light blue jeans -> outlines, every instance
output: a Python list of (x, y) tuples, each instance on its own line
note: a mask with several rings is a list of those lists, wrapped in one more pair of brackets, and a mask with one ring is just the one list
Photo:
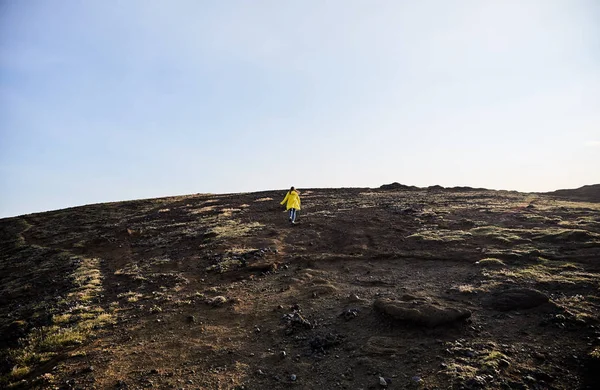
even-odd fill
[(292, 208), (288, 211), (290, 211), (290, 215), (289, 218), (290, 222), (295, 222), (297, 211), (295, 208)]

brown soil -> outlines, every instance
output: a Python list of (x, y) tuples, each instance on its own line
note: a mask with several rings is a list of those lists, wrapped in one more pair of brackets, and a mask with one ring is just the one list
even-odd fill
[(280, 204), (284, 191), (223, 195), (198, 195), (94, 205), (0, 220), (0, 349), (0, 388), (42, 388), (311, 389), (409, 389), (598, 389), (600, 352), (600, 204), (567, 201), (540, 194), (468, 189), (391, 188), (387, 189), (315, 189), (302, 192), (303, 207), (297, 225), (290, 225)]

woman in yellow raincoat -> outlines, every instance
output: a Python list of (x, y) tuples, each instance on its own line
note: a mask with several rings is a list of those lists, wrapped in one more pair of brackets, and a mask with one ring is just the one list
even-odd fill
[(297, 212), (300, 208), (301, 203), (298, 191), (292, 186), (285, 196), (281, 204), (282, 205), (286, 202), (286, 210), (289, 210), (289, 219), (290, 223), (295, 224)]

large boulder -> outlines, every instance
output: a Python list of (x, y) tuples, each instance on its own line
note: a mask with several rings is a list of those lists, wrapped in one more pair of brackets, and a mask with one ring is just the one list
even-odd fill
[(373, 305), (374, 309), (390, 316), (396, 320), (421, 326), (433, 327), (466, 319), (471, 316), (471, 312), (467, 309), (452, 307), (436, 302), (424, 300), (403, 301), (399, 301), (387, 299), (377, 299)]
[(548, 296), (538, 290), (526, 288), (514, 288), (494, 292), (485, 302), (487, 306), (499, 311), (508, 311), (513, 310), (534, 308), (548, 302), (549, 300)]

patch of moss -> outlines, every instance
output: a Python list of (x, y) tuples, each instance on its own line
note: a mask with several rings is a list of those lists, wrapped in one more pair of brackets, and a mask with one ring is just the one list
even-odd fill
[(512, 244), (520, 242), (527, 242), (528, 239), (521, 237), (523, 231), (515, 229), (509, 229), (491, 225), (489, 226), (484, 226), (471, 229), (470, 231), (474, 236), (481, 237), (503, 244)]
[(439, 229), (437, 230), (424, 230), (414, 234), (408, 236), (405, 238), (423, 241), (451, 242), (458, 241), (463, 241), (468, 239), (472, 237), (471, 233), (460, 230)]
[(586, 230), (580, 229), (560, 229), (556, 230), (551, 230), (539, 233), (534, 236), (535, 241), (536, 240), (553, 243), (560, 242), (596, 242), (600, 241), (600, 234), (594, 233)]
[(515, 267), (508, 269), (488, 270), (484, 271), (484, 276), (495, 278), (511, 278), (523, 281), (541, 283), (556, 283), (575, 284), (579, 283), (598, 284), (597, 277), (595, 274), (585, 272), (578, 268), (574, 269), (569, 266), (563, 267), (567, 263), (545, 260), (538, 263), (523, 267)]
[(498, 351), (494, 350), (493, 350), (487, 353), (487, 355), (483, 357), (482, 361), (482, 365), (487, 367), (496, 368), (499, 366), (501, 360), (503, 360), (508, 361), (509, 359), (506, 355)]
[(243, 236), (254, 230), (260, 229), (263, 225), (257, 222), (249, 223), (242, 223), (241, 221), (233, 220), (225, 220), (208, 230), (208, 234), (213, 234), (220, 238), (234, 238)]
[(31, 368), (27, 366), (14, 366), (11, 371), (10, 374), (13, 380), (18, 380), (22, 378), (28, 374), (31, 370)]

